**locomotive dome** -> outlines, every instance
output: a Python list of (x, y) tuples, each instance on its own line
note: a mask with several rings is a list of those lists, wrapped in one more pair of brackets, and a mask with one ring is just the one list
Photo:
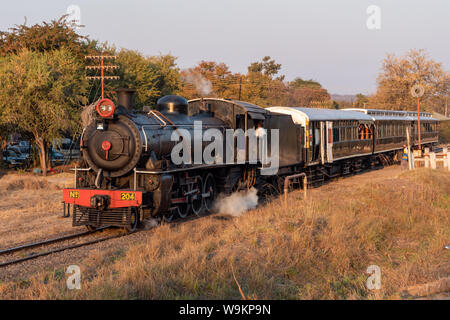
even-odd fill
[(180, 113), (185, 114), (187, 113), (188, 105), (188, 101), (184, 98), (180, 96), (176, 95), (168, 95), (158, 99), (157, 104), (157, 110), (161, 112), (172, 113)]

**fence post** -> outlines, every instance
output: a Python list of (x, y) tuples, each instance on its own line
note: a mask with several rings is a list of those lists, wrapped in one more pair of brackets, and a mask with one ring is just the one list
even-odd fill
[(430, 155), (431, 167), (432, 169), (436, 169), (436, 154), (433, 152), (431, 152)]
[(446, 155), (447, 160), (446, 158), (447, 161), (447, 168), (450, 172), (450, 152), (447, 152)]

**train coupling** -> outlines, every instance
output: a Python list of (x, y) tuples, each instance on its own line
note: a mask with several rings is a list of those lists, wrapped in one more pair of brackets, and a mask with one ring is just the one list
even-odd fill
[(91, 207), (101, 211), (103, 211), (107, 209), (110, 203), (110, 197), (107, 195), (95, 195), (90, 198), (90, 205)]

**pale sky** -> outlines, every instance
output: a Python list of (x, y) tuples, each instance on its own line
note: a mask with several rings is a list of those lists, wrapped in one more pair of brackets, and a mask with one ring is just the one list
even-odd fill
[[(442, 62), (447, 71), (450, 65), (450, 0), (444, 0), (277, 0), (151, 0), (147, 1), (131, 0), (73, 0), (35, 1), (16, 0), (4, 2), (1, 9), (0, 30), (5, 30), (15, 24), (22, 24), (26, 15), (28, 25), (59, 17), (67, 12), (69, 5), (75, 5), (80, 8), (81, 24), (85, 25), (79, 33), (117, 46), (137, 50), (147, 55), (170, 53), (178, 57), (177, 61), (180, 68), (192, 67), (203, 59), (227, 63), (232, 71), (246, 73), (248, 64), (269, 55), (282, 65), (282, 72), (289, 81), (298, 76), (319, 81), (329, 92), (342, 94), (373, 93), (376, 87), (376, 77), (386, 53), (403, 54), (410, 49), (424, 48), (434, 60)], [(370, 15), (365, 12), (370, 5), (378, 6), (380, 10), (380, 29), (369, 30), (366, 23)]]

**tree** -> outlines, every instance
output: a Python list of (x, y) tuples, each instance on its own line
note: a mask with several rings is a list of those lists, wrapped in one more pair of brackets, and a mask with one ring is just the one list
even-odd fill
[(157, 84), (161, 91), (160, 95), (162, 96), (177, 93), (179, 92), (181, 83), (180, 76), (180, 71), (176, 63), (176, 57), (169, 54), (163, 55), (162, 54), (158, 56), (152, 56), (148, 59), (156, 65), (158, 72), (158, 84)]
[(24, 24), (15, 26), (7, 31), (0, 31), (0, 56), (6, 56), (10, 54), (16, 54), (25, 48), (32, 51), (43, 52), (53, 50), (57, 50), (63, 47), (67, 49), (80, 59), (84, 59), (85, 54), (98, 53), (98, 49), (99, 45), (97, 41), (91, 40), (87, 37), (78, 34), (72, 26), (66, 21), (67, 14), (57, 20), (53, 20), (49, 23), (44, 21), (42, 24), (36, 24), (29, 27)]
[(0, 58), (0, 99), (1, 122), (15, 125), (17, 129), (32, 133), (38, 148), (41, 167), (44, 175), (46, 174), (49, 162), (48, 149), (53, 139), (60, 137), (62, 131), (76, 130), (79, 125), (78, 119), (79, 115), (79, 106), (86, 103), (87, 84), (85, 79), (83, 66), (75, 56), (68, 50), (63, 48), (58, 50), (39, 52), (23, 49), (16, 54), (10, 54), (5, 57)]
[(309, 80), (304, 80), (298, 76), (292, 81), (288, 83), (290, 89), (291, 95), (291, 105), (305, 107), (316, 107), (329, 108), (334, 107), (330, 100), (330, 96), (327, 90), (323, 88), (320, 83), (311, 79)]
[(318, 89), (322, 88), (322, 85), (318, 82), (311, 79), (309, 80), (303, 80), (302, 78), (298, 77), (293, 80), (294, 81), (289, 82), (289, 85), (290, 87), (295, 89), (300, 88), (313, 88)]
[(449, 81), (449, 73), (443, 69), (442, 64), (430, 59), (424, 50), (411, 50), (401, 57), (397, 57), (389, 53), (382, 63), (382, 68), (377, 80), (378, 86), (376, 94), (370, 100), (370, 104), (378, 108), (401, 110), (406, 109), (413, 109), (416, 104), (416, 99), (412, 97), (410, 93), (411, 87), (417, 84), (423, 86), (425, 93), (421, 100), (423, 101), (422, 105), (424, 110), (434, 110), (440, 112), (444, 110), (445, 100), (449, 95), (450, 90)]
[(354, 107), (359, 108), (366, 108), (368, 104), (369, 100), (368, 97), (360, 93), (356, 95), (356, 98), (353, 104)]
[(121, 67), (117, 73), (120, 77), (119, 81), (106, 87), (112, 90), (114, 86), (133, 88), (136, 89), (135, 108), (140, 109), (145, 105), (154, 105), (159, 97), (177, 92), (180, 85), (179, 72), (175, 62), (176, 58), (170, 55), (162, 55), (154, 57), (146, 57), (137, 51), (122, 49), (117, 55), (117, 64)]
[(211, 61), (201, 61), (197, 66), (181, 71), (181, 77), (183, 84), (182, 94), (188, 98), (194, 98), (199, 96), (204, 96), (224, 98), (237, 98), (239, 89), (240, 74), (233, 74), (225, 63), (219, 63)]
[[(281, 64), (277, 64), (270, 56), (265, 56), (262, 60), (261, 62), (253, 62), (248, 68), (248, 72), (251, 73), (251, 72), (256, 73), (261, 73), (271, 78), (273, 78), (279, 72), (281, 68)], [(284, 78), (284, 77), (283, 75), (282, 77), (281, 82)]]
[(283, 74), (276, 77), (281, 69), (281, 64), (277, 64), (270, 56), (265, 56), (261, 62), (254, 62), (250, 64), (246, 78), (245, 86), (243, 86), (243, 99), (262, 106), (281, 105), (288, 104), (289, 96), (288, 88), (283, 81), (285, 77)]

